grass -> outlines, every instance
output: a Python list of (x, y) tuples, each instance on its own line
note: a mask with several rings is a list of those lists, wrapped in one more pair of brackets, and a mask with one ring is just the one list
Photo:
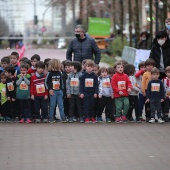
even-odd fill
[(112, 67), (113, 67), (115, 62), (116, 62), (116, 59), (112, 57), (105, 54), (102, 54), (101, 57), (101, 62), (107, 63), (108, 64)]

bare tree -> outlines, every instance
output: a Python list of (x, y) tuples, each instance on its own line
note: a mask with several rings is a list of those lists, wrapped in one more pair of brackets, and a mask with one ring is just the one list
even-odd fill
[(129, 36), (130, 42), (129, 40), (129, 45), (132, 46), (132, 18), (131, 5), (131, 0), (128, 0), (128, 4), (129, 14)]

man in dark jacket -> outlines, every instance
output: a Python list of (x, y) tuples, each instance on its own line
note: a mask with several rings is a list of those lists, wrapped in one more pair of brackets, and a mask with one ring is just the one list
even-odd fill
[(74, 53), (73, 61), (77, 61), (81, 62), (85, 59), (92, 59), (93, 61), (93, 53), (95, 57), (94, 62), (97, 64), (99, 64), (101, 56), (101, 53), (94, 39), (86, 37), (85, 32), (84, 26), (82, 25), (77, 25), (75, 29), (75, 34), (76, 38), (73, 39), (70, 44), (67, 50), (66, 55), (66, 59), (72, 61), (72, 53)]

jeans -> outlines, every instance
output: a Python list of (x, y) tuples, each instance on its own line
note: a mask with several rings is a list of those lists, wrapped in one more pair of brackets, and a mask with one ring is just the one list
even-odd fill
[[(122, 113), (122, 116), (127, 116), (125, 115), (127, 114), (129, 107), (129, 98), (127, 97), (118, 97), (120, 98), (115, 98), (116, 109), (116, 113), (115, 118), (116, 118), (121, 116)], [(123, 113), (122, 111), (123, 109)]]
[(31, 100), (29, 99), (25, 99), (23, 100), (19, 100), (20, 110), (21, 114), (21, 118), (27, 119), (31, 117)]
[[(47, 119), (48, 117), (48, 100), (44, 100), (44, 96), (34, 96), (34, 108), (35, 118), (38, 119), (42, 119), (40, 118), (44, 119)], [(41, 116), (40, 113), (40, 108), (41, 110)]]
[(65, 117), (64, 111), (63, 100), (63, 91), (61, 90), (54, 90), (54, 94), (52, 97), (50, 94), (50, 120), (53, 120), (54, 116), (54, 110), (56, 106), (57, 104), (59, 109), (61, 119), (64, 119)]
[(151, 114), (151, 118), (155, 118), (155, 111), (157, 111), (157, 117), (160, 118), (161, 118), (162, 110), (161, 106), (161, 102), (160, 99), (151, 99), (150, 102)]

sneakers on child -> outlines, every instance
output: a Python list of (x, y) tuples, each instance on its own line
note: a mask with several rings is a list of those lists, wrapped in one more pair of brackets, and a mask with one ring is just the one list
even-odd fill
[(36, 123), (40, 123), (41, 121), (41, 119), (36, 119), (36, 121), (35, 119)]
[(158, 124), (159, 123), (161, 124), (165, 122), (160, 118), (158, 120)]
[(69, 118), (68, 122), (71, 123), (73, 123), (73, 118)]
[(110, 118), (106, 118), (106, 122), (109, 123), (111, 123), (111, 119)]
[(73, 117), (73, 121), (76, 122), (77, 122), (77, 118), (75, 117)]
[(82, 117), (80, 117), (80, 123), (84, 123), (84, 118)]
[(28, 118), (27, 120), (26, 118), (26, 123), (32, 123), (32, 121)]
[(66, 118), (62, 118), (61, 121), (63, 123), (67, 123), (67, 122)]
[(90, 123), (90, 122), (89, 118), (85, 118), (85, 123)]
[(102, 122), (101, 117), (97, 117), (97, 122), (100, 123)]
[(90, 120), (92, 123), (96, 123), (96, 119), (94, 118), (90, 118)]
[(136, 122), (138, 123), (142, 123), (141, 119), (140, 118), (136, 118)]
[(123, 122), (123, 123), (127, 123), (127, 121), (126, 116), (121, 116), (121, 118)]
[(165, 122), (169, 122), (169, 118), (167, 117), (165, 117)]
[(134, 123), (136, 121), (132, 118), (134, 117), (132, 117), (128, 119), (129, 122)]
[(116, 123), (122, 123), (122, 119), (119, 117), (118, 116), (115, 120)]
[(18, 122), (20, 123), (24, 123), (24, 118), (23, 118)]
[(48, 119), (43, 119), (43, 123), (48, 123)]
[(149, 121), (149, 123), (155, 123), (155, 119), (153, 118), (152, 117)]

